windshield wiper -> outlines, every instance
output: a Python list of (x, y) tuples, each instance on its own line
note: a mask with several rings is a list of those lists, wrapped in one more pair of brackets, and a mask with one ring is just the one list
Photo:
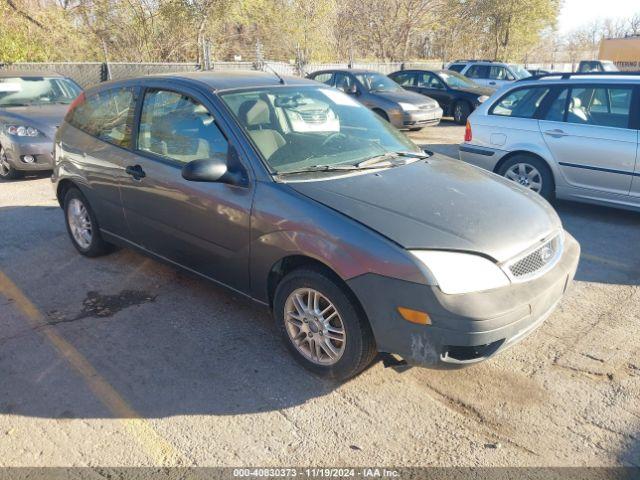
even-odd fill
[(429, 155), (415, 152), (400, 152), (391, 152), (369, 158), (356, 164), (356, 167), (360, 168), (367, 167), (373, 167), (382, 164), (388, 164), (391, 166), (397, 166), (406, 164), (408, 161), (401, 162), (393, 161), (401, 157), (418, 160), (421, 159), (425, 159), (429, 157)]
[(310, 166), (302, 169), (282, 172), (277, 172), (278, 175), (285, 175), (315, 172), (353, 171), (371, 169), (377, 169), (405, 165), (408, 161), (402, 162), (394, 161), (400, 157), (404, 157), (417, 160), (429, 158), (429, 155), (415, 152), (389, 152), (385, 154), (378, 155), (362, 161), (356, 164), (337, 164), (331, 165), (327, 164)]
[(377, 165), (375, 166), (362, 166), (349, 164), (347, 165), (318, 165), (312, 166), (297, 170), (287, 171), (281, 172), (277, 172), (278, 175), (285, 175), (305, 173), (312, 172), (322, 172), (345, 171), (353, 171), (367, 169), (376, 169), (381, 167)]

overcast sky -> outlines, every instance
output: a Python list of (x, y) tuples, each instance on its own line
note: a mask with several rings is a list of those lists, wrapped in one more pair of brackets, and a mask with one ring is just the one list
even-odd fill
[(627, 18), (640, 11), (640, 2), (636, 0), (565, 0), (558, 22), (558, 26), (559, 32), (563, 34), (589, 23), (595, 20), (610, 17), (620, 17)]

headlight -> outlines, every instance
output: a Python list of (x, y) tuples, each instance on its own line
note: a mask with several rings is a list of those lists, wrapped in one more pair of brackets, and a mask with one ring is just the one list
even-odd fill
[(33, 137), (38, 136), (40, 132), (35, 128), (30, 126), (18, 125), (7, 125), (7, 133), (11, 135), (18, 136), (26, 136)]
[(483, 96), (478, 97), (478, 101), (479, 103), (483, 103), (485, 101), (489, 99), (489, 96), (485, 95), (481, 95)]
[(414, 111), (419, 110), (419, 107), (413, 104), (404, 103), (400, 102), (399, 104), (400, 108), (404, 111)]
[(414, 250), (409, 252), (426, 266), (428, 270), (432, 273), (440, 288), (445, 294), (461, 294), (492, 289), (509, 285), (510, 281), (504, 272), (493, 262), (478, 255), (463, 253), (439, 251)]

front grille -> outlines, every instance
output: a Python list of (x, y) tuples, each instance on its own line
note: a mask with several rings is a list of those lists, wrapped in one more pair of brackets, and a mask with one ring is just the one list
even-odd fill
[(297, 112), (306, 123), (312, 123), (321, 124), (327, 122), (327, 112), (322, 110), (305, 110), (303, 111), (299, 111)]
[(520, 280), (531, 277), (551, 266), (559, 257), (562, 246), (560, 235), (558, 235), (551, 240), (547, 242), (532, 252), (510, 264), (508, 268), (514, 278)]

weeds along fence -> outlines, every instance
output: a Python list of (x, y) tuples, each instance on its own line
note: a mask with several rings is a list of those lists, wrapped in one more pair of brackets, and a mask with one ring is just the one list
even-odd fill
[[(27, 63), (0, 64), (0, 72), (5, 71), (51, 73), (57, 73), (71, 78), (84, 88), (94, 84), (106, 81), (153, 74), (201, 71), (203, 67), (197, 63), (167, 63), (99, 62), (60, 62), (46, 63), (31, 62)], [(232, 62), (222, 62), (212, 61), (207, 64), (208, 69), (214, 71), (225, 71), (253, 70), (274, 71), (281, 75), (304, 76), (319, 70), (334, 69), (363, 69), (376, 71), (386, 74), (399, 70), (408, 69), (438, 69), (444, 67), (440, 61), (416, 62), (391, 62), (313, 63), (300, 64), (277, 61), (264, 60), (257, 62), (244, 61)], [(557, 67), (539, 64), (535, 68), (548, 68), (557, 71), (571, 71), (574, 67), (570, 64), (555, 65)]]

